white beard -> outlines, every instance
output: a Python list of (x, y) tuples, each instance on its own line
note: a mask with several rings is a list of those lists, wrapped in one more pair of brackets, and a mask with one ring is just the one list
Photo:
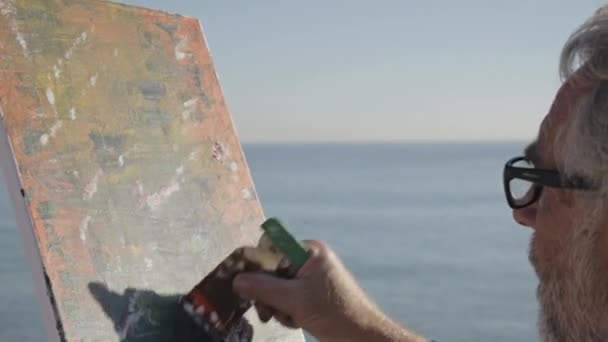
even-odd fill
[(595, 258), (594, 248), (597, 244), (597, 235), (592, 232), (596, 230), (591, 223), (587, 223), (574, 229), (572, 234), (566, 240), (565, 247), (560, 256), (558, 264), (560, 269), (551, 270), (547, 279), (542, 280), (538, 290), (538, 297), (541, 307), (539, 322), (539, 330), (542, 340), (546, 342), (567, 342), (608, 341), (608, 275), (601, 274), (600, 261)]

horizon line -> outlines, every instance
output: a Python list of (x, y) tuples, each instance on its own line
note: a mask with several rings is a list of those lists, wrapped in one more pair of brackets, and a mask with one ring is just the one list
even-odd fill
[(501, 140), (461, 140), (456, 139), (452, 140), (283, 140), (272, 141), (254, 140), (250, 141), (244, 140), (240, 142), (243, 145), (364, 145), (379, 145), (414, 144), (438, 144), (436, 145), (445, 144), (504, 144), (529, 143), (530, 140), (523, 139)]

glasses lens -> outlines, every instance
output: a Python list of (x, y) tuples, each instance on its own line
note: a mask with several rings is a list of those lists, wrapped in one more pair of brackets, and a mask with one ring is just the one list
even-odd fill
[(511, 195), (517, 205), (525, 205), (529, 203), (532, 199), (534, 195), (534, 184), (528, 181), (517, 179), (511, 180), (509, 185), (510, 189)]
[[(528, 204), (533, 200), (535, 191), (535, 186), (532, 182), (525, 180), (515, 178), (509, 181), (509, 188), (511, 196), (517, 205), (524, 206)], [(531, 163), (525, 160), (517, 162), (513, 164), (514, 167), (523, 168), (528, 168), (533, 169), (534, 167)]]

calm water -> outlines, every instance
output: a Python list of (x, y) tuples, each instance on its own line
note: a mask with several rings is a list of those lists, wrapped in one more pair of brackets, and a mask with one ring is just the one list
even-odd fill
[[(439, 144), (433, 145), (251, 145), (244, 148), (267, 215), (280, 216), (300, 239), (314, 238), (327, 240), (334, 247), (371, 295), (389, 314), (418, 332), (440, 341), (528, 341), (536, 339), (535, 325), (537, 308), (534, 296), (536, 281), (526, 257), (529, 232), (513, 224), (502, 193), (501, 171), (505, 160), (521, 151), (523, 144)], [(33, 298), (33, 291), (10, 205), (4, 194), (0, 202), (0, 341), (41, 341), (41, 324)]]

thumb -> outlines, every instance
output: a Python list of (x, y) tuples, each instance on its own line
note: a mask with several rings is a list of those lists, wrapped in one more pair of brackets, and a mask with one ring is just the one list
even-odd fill
[(234, 278), (233, 287), (236, 292), (243, 297), (272, 307), (277, 310), (289, 314), (293, 309), (293, 299), (295, 295), (295, 291), (292, 281), (276, 277), (268, 274), (260, 273), (240, 273)]

